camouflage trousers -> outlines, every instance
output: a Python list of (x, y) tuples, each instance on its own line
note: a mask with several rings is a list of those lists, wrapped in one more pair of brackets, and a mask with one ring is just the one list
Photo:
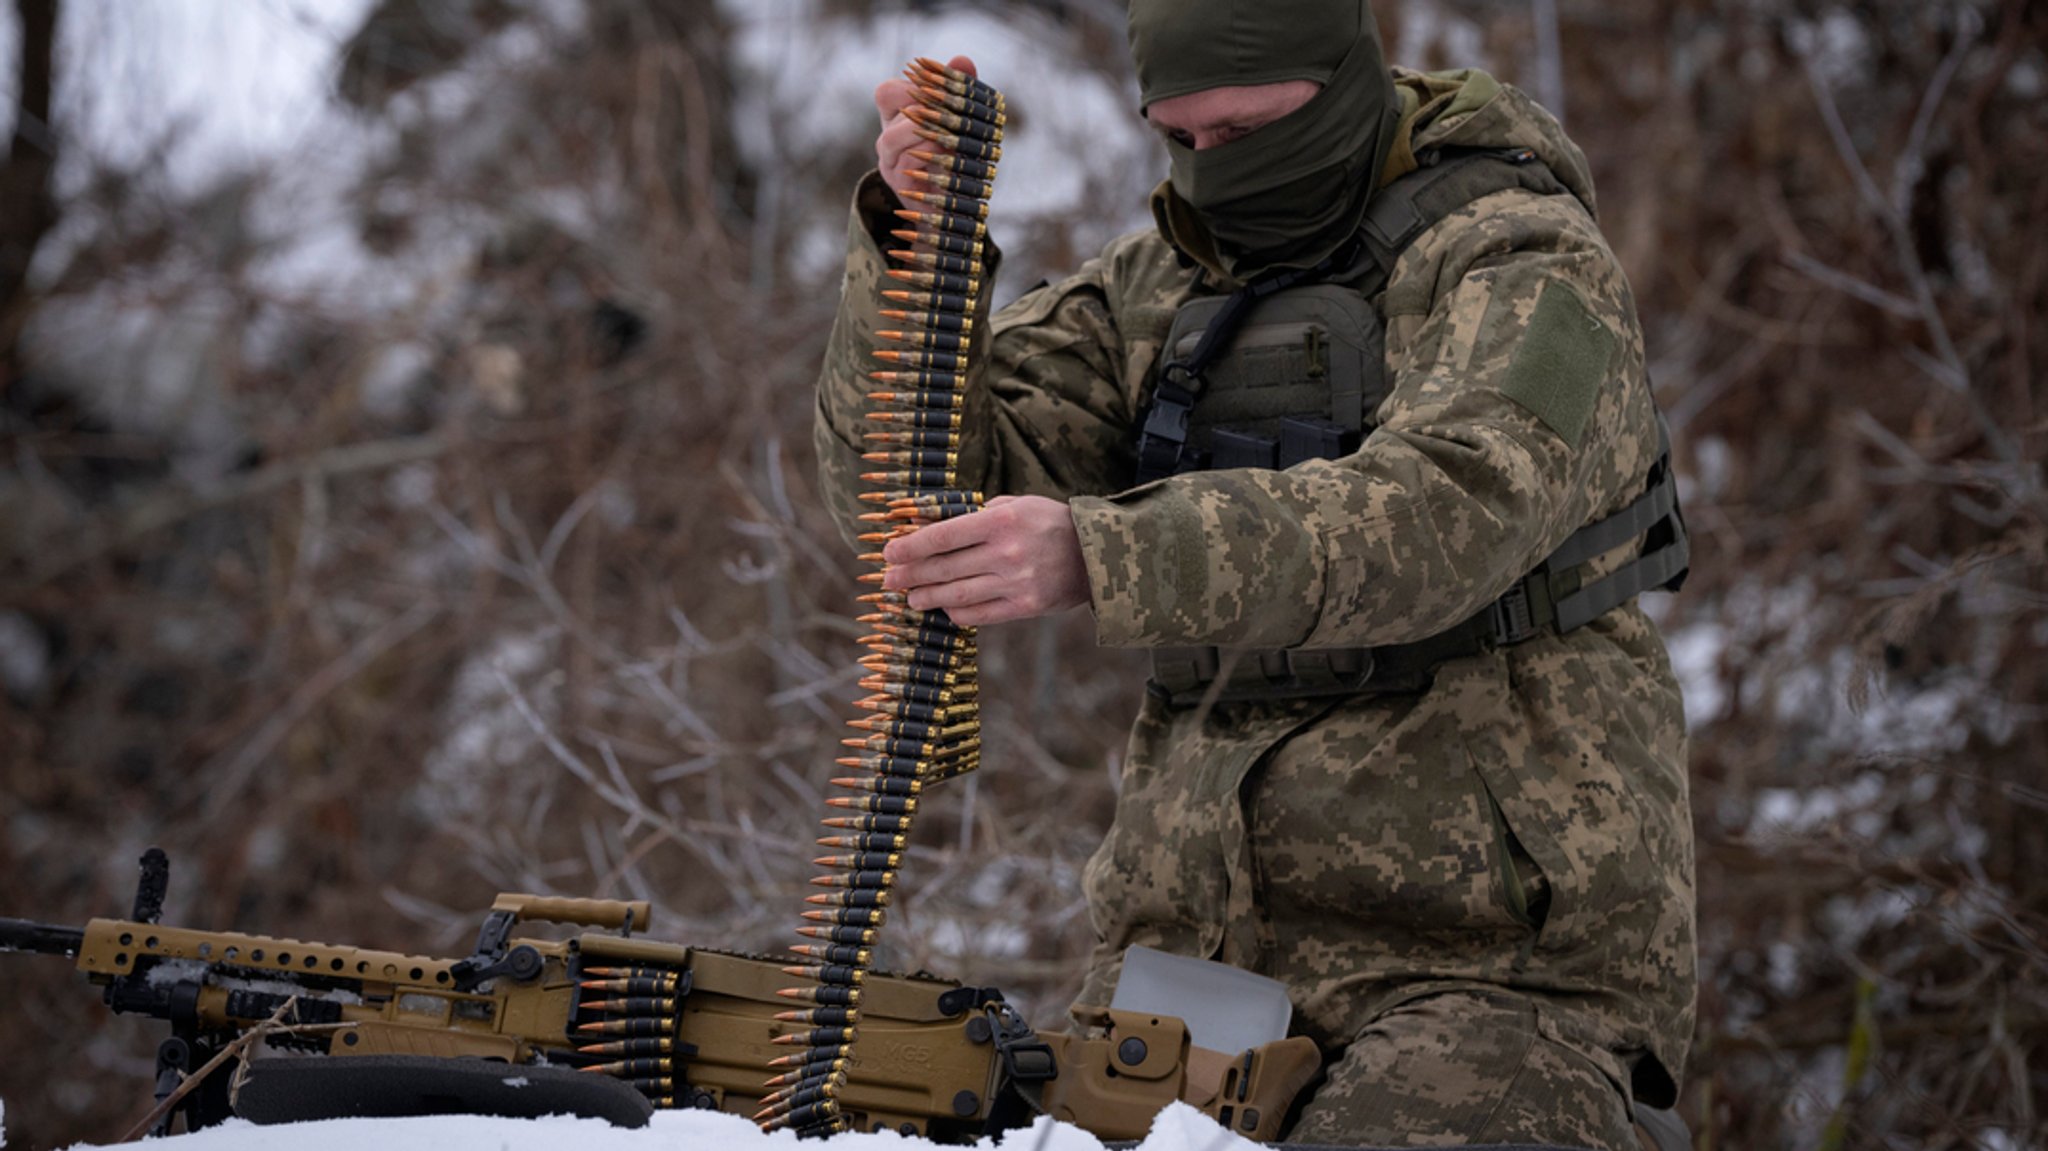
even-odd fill
[(1583, 1054), (1542, 1034), (1537, 1025), (1538, 1004), (1529, 996), (1489, 988), (1443, 992), (1405, 1002), (1371, 1022), (1326, 1070), (1324, 1083), (1312, 1094), (1286, 1138), (1301, 1143), (1403, 1147), (1520, 1144), (1627, 1151), (1637, 1148), (1626, 1101), (1618, 1087)]
[(1591, 1147), (1630, 1147), (1628, 1092), (1663, 1105), (1670, 1093), (1656, 1043), (1689, 1035), (1692, 988), (1691, 866), (1680, 735), (1668, 753), (1639, 753), (1630, 742), (1649, 726), (1618, 722), (1560, 743), (1599, 708), (1532, 687), (1545, 681), (1496, 654), (1444, 666), (1427, 694), (1178, 709), (1150, 698), (1134, 726), (1114, 823), (1084, 878), (1099, 943), (1080, 1003), (1111, 1004), (1124, 950), (1135, 944), (1218, 961), (1282, 981), (1293, 1000), (1292, 1029), (1322, 1048), (1330, 1078), (1303, 1115), (1297, 1139), (1386, 1145), (1510, 1138)]

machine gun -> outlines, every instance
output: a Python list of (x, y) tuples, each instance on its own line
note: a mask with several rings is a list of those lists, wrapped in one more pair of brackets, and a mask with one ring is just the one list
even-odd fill
[[(181, 1114), (189, 1131), (238, 1115), (260, 1123), (351, 1115), (572, 1113), (641, 1126), (656, 1108), (705, 1108), (752, 1115), (767, 1092), (762, 1071), (780, 1057), (791, 1085), (819, 1071), (791, 1061), (812, 1042), (811, 1025), (794, 1022), (783, 965), (773, 959), (636, 938), (649, 925), (648, 903), (499, 895), (470, 956), (454, 960), (160, 924), (170, 867), (164, 852), (145, 853), (131, 919), (92, 919), (82, 930), (0, 917), (0, 950), (71, 957), (113, 1010), (166, 1020), (173, 1032), (157, 1048), (158, 1135)], [(1314, 1043), (1300, 1037), (1229, 1055), (1192, 1047), (1184, 1021), (1167, 1015), (1103, 1012), (1099, 1037), (1036, 1034), (997, 991), (933, 977), (871, 972), (857, 989), (862, 1040), (838, 1103), (855, 1127), (964, 1143), (1048, 1113), (1107, 1139), (1142, 1138), (1159, 1109), (1180, 1098), (1253, 1139), (1272, 1139), (1320, 1063)], [(563, 942), (516, 936), (517, 926), (540, 921), (598, 929)], [(325, 1057), (248, 1059), (258, 1037), (272, 1048)], [(244, 1061), (238, 1073), (220, 1072), (230, 1052)]]

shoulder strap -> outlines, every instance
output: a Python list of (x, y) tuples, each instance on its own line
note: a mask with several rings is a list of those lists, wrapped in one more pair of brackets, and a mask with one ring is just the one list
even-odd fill
[(1645, 492), (1623, 510), (1578, 530), (1547, 559), (1544, 566), (1554, 579), (1601, 555), (1635, 539), (1641, 541), (1641, 551), (1619, 568), (1572, 591), (1554, 596), (1555, 626), (1559, 632), (1569, 632), (1642, 593), (1653, 590), (1679, 591), (1689, 572), (1689, 539), (1679, 505), (1667, 422), (1660, 410), (1656, 415), (1660, 453), (1651, 468)]
[[(1546, 632), (1568, 633), (1647, 591), (1679, 592), (1689, 572), (1689, 539), (1680, 510), (1667, 421), (1660, 410), (1655, 414), (1660, 449), (1648, 472), (1643, 492), (1625, 508), (1575, 531), (1534, 570), (1467, 625), (1483, 647), (1512, 645)], [(1587, 581), (1583, 564), (1634, 541), (1638, 552), (1606, 575)]]
[(1498, 192), (1520, 187), (1541, 195), (1569, 194), (1569, 190), (1531, 148), (1437, 149), (1418, 157), (1422, 166), (1381, 189), (1373, 198), (1361, 227), (1361, 259), (1351, 270), (1353, 276), (1366, 278), (1362, 290), (1374, 295), (1391, 277), (1395, 262), (1423, 233), (1465, 206)]

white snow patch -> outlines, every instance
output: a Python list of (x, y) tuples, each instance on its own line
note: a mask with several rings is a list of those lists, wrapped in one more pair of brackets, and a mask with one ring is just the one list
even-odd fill
[(50, 656), (47, 642), (41, 631), (25, 616), (17, 611), (0, 612), (0, 687), (20, 697), (26, 697), (37, 691), (47, 679)]
[(144, 975), (148, 985), (159, 988), (186, 982), (193, 982), (231, 990), (247, 991), (286, 998), (295, 996), (351, 1006), (361, 1005), (364, 1001), (359, 993), (340, 989), (325, 990), (314, 994), (299, 984), (286, 980), (222, 973), (214, 964), (232, 965), (234, 959), (223, 953), (208, 960), (190, 959), (164, 959), (150, 965)]
[(1791, 942), (1779, 941), (1769, 944), (1767, 954), (1766, 982), (1781, 996), (1790, 997), (1800, 986), (1803, 967), (1798, 947)]
[(452, 698), (445, 710), (451, 725), (440, 743), (429, 752), (411, 798), (430, 816), (451, 816), (478, 811), (507, 784), (506, 774), (524, 761), (539, 741), (513, 701), (506, 697), (501, 676), (524, 685), (545, 668), (555, 649), (550, 637), (541, 633), (501, 636), (484, 653), (467, 661), (456, 677)]
[(945, 957), (1020, 958), (1027, 953), (1030, 942), (1029, 934), (1021, 925), (963, 920), (949, 917), (933, 921), (927, 920), (927, 937), (930, 947)]
[(1693, 439), (1690, 444), (1693, 466), (1690, 475), (1680, 474), (1679, 479), (1682, 500), (1700, 499), (1716, 502), (1725, 491), (1735, 469), (1735, 452), (1725, 438), (1714, 436), (1701, 436)]
[(1895, 926), (1908, 918), (1923, 904), (1933, 902), (1933, 895), (1916, 885), (1908, 888), (1882, 888), (1853, 896), (1838, 896), (1828, 901), (1817, 917), (1826, 928), (1829, 939), (1852, 942), (1859, 941), (1872, 932)]
[(384, 485), (385, 495), (398, 507), (410, 510), (416, 510), (425, 507), (434, 501), (438, 484), (436, 472), (432, 466), (424, 463), (408, 465), (394, 470)]
[(409, 340), (386, 345), (376, 352), (361, 381), (361, 391), (364, 407), (372, 414), (387, 418), (399, 416), (426, 383), (434, 358), (433, 350), (421, 341)]
[(1430, 49), (1441, 47), (1440, 58), (1457, 66), (1473, 66), (1491, 70), (1485, 44), (1484, 29), (1473, 19), (1446, 11), (1445, 5), (1426, 4), (1403, 6), (1401, 26), (1395, 40), (1392, 62), (1418, 67), (1428, 65)]
[(58, 83), (53, 111), (71, 145), (60, 159), (59, 190), (74, 193), (88, 173), (82, 161), (88, 157), (126, 168), (144, 163), (158, 148), (165, 148), (165, 172), (180, 191), (193, 191), (211, 184), (222, 173), (261, 164), (296, 143), (326, 134), (328, 114), (327, 90), (337, 48), (364, 20), (372, 0), (328, 0), (288, 4), (222, 4), (214, 0), (165, 0), (141, 5), (128, 0), (75, 0), (65, 5), (56, 45)]
[[(915, 56), (969, 56), (982, 76), (1004, 90), (1018, 118), (1005, 133), (1002, 170), (993, 205), (1003, 229), (1014, 230), (1034, 220), (1070, 219), (1083, 214), (1101, 221), (1101, 231), (1084, 237), (1083, 249), (1149, 223), (1145, 197), (1167, 170), (1163, 149), (1138, 117), (1135, 81), (1128, 73), (1113, 78), (1082, 66), (1059, 42), (1066, 31), (1006, 8), (863, 12), (857, 21), (824, 19), (817, 0), (726, 0), (721, 9), (733, 25), (733, 48), (742, 82), (735, 86), (734, 137), (761, 175), (766, 197), (785, 184), (802, 184), (805, 157), (873, 139), (877, 129), (873, 90)], [(800, 276), (829, 275), (842, 259), (844, 216), (822, 214), (801, 230), (792, 246), (794, 270)], [(1045, 269), (1023, 269), (1029, 254), (1021, 251), (1004, 267), (1004, 286)]]
[(2048, 79), (2039, 65), (2032, 61), (2022, 60), (2015, 63), (2007, 75), (2006, 86), (2009, 94), (2019, 101), (2037, 101), (2044, 93), (2048, 93)]
[(1868, 772), (1843, 785), (1803, 788), (1767, 788), (1759, 790), (1755, 798), (1752, 834), (1767, 836), (1798, 835), (1808, 833), (1842, 819), (1846, 813), (1865, 811), (1885, 795), (1886, 781), (1880, 773)]
[[(271, 1151), (287, 1143), (296, 1151), (357, 1151), (368, 1146), (383, 1151), (557, 1151), (566, 1146), (582, 1151), (750, 1151), (762, 1148), (816, 1148), (820, 1151), (915, 1151), (940, 1145), (891, 1133), (850, 1133), (800, 1144), (792, 1131), (763, 1135), (747, 1118), (716, 1112), (680, 1110), (658, 1112), (647, 1127), (632, 1130), (613, 1127), (599, 1120), (562, 1117), (529, 1120), (466, 1116), (438, 1116), (404, 1119), (342, 1119), (292, 1124), (288, 1133), (236, 1119), (201, 1132), (150, 1141), (159, 1151)], [(1176, 1102), (1160, 1112), (1138, 1151), (1254, 1151), (1259, 1146), (1223, 1128), (1192, 1107)], [(1039, 1151), (1104, 1151), (1101, 1141), (1080, 1128), (1041, 1117), (1031, 1128), (1010, 1133), (1001, 1146)], [(986, 1137), (975, 1145), (985, 1151), (996, 1144)], [(80, 1144), (73, 1151), (93, 1151), (90, 1145)]]
[[(0, 6), (0, 163), (9, 156), (20, 98), (19, 85), (20, 30), (16, 5)], [(4, 1146), (4, 1131), (0, 1131), (0, 1146)]]
[(1720, 673), (1720, 658), (1728, 643), (1727, 629), (1715, 622), (1705, 620), (1667, 633), (1664, 639), (1674, 672), (1680, 683), (1688, 730), (1696, 730), (1720, 718), (1724, 713), (1728, 698), (1727, 686)]
[(1789, 27), (1790, 39), (1795, 51), (1809, 58), (1822, 80), (1831, 87), (1853, 80), (1867, 73), (1871, 54), (1870, 36), (1861, 18), (1843, 8), (1829, 10), (1818, 22), (1796, 21)]
[(200, 482), (226, 471), (243, 439), (225, 386), (237, 338), (232, 330), (229, 301), (200, 289), (167, 304), (120, 285), (104, 285), (38, 307), (22, 335), (24, 351), (33, 367), (85, 402), (117, 431), (164, 439), (176, 446), (179, 471)]

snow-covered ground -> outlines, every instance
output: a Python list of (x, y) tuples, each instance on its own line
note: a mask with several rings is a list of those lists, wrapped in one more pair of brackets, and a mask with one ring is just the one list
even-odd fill
[[(201, 1132), (152, 1142), (160, 1151), (268, 1151), (287, 1146), (297, 1151), (562, 1151), (732, 1151), (800, 1145), (792, 1132), (764, 1135), (744, 1117), (701, 1111), (658, 1112), (648, 1127), (636, 1130), (618, 1129), (598, 1120), (561, 1117), (535, 1120), (459, 1116), (321, 1121), (266, 1128), (238, 1120)], [(1193, 1108), (1176, 1103), (1160, 1113), (1140, 1147), (1145, 1151), (1250, 1151), (1259, 1146), (1221, 1127)], [(1002, 1146), (1023, 1151), (1102, 1151), (1103, 1143), (1078, 1127), (1041, 1118), (1033, 1128), (1009, 1134)], [(850, 1133), (822, 1141), (804, 1141), (801, 1146), (822, 1151), (914, 1151), (940, 1145), (894, 1134)], [(4, 1104), (0, 1104), (0, 1146), (5, 1146)], [(994, 1146), (985, 1138), (979, 1146)]]

